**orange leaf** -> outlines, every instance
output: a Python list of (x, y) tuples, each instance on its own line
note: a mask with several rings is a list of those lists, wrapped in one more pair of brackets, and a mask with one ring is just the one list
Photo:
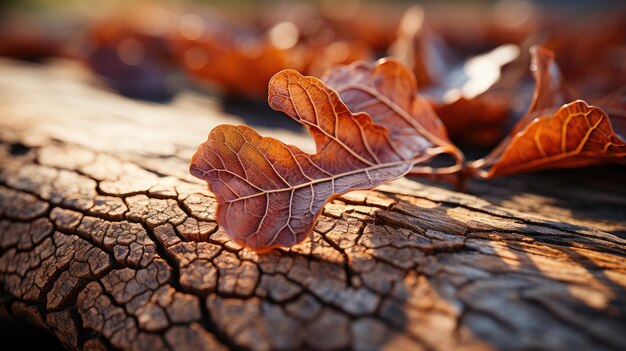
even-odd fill
[(470, 167), (478, 170), (478, 175), (487, 178), (549, 168), (562, 168), (586, 166), (615, 160), (626, 156), (626, 144), (623, 138), (623, 130), (616, 134), (613, 124), (624, 130), (623, 116), (610, 117), (602, 108), (588, 105), (585, 101), (578, 100), (562, 105), (571, 99), (568, 91), (564, 85), (558, 67), (555, 62), (551, 51), (541, 48), (534, 48), (531, 52), (533, 60), (532, 68), (536, 82), (534, 98), (526, 114), (514, 127), (509, 137), (502, 141), (498, 147), (483, 159), (474, 162)]
[[(416, 164), (427, 161), (446, 150), (418, 134), (407, 134), (402, 140), (394, 139), (389, 129), (378, 124), (366, 113), (353, 114), (334, 91), (314, 77), (304, 77), (294, 70), (284, 70), (274, 76), (269, 83), (269, 102), (272, 108), (283, 112), (308, 128), (316, 143), (317, 153), (310, 154), (269, 137), (262, 137), (250, 127), (222, 125), (212, 130), (207, 141), (199, 147), (191, 162), (190, 171), (194, 176), (207, 180), (218, 201), (218, 223), (239, 244), (255, 249), (265, 249), (281, 246), (291, 246), (303, 240), (311, 231), (315, 220), (326, 202), (338, 195), (354, 189), (368, 189), (403, 176)], [(420, 145), (419, 153), (414, 145)]]
[(559, 108), (555, 113), (538, 117), (515, 136), (489, 172), (488, 177), (498, 176), (521, 172), (550, 168), (580, 167), (604, 162), (620, 157), (626, 157), (626, 144), (616, 136), (608, 116), (601, 108), (587, 105), (583, 100), (577, 100)]

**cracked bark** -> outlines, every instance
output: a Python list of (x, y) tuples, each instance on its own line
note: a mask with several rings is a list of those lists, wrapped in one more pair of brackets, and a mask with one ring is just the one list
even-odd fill
[[(313, 238), (296, 246), (261, 255), (233, 244), (215, 223), (215, 201), (204, 185), (187, 174), (188, 159), (213, 125), (236, 121), (190, 95), (163, 106), (130, 101), (87, 85), (86, 73), (65, 64), (32, 67), (2, 60), (0, 72), (0, 317), (27, 320), (46, 328), (69, 349), (195, 350), (202, 349), (450, 349), (626, 349), (626, 249), (625, 186), (620, 178), (623, 168), (557, 171), (471, 184), (470, 195), (404, 179), (371, 191), (353, 191), (327, 205), (317, 223)], [(274, 135), (298, 143), (302, 135), (274, 130)]]

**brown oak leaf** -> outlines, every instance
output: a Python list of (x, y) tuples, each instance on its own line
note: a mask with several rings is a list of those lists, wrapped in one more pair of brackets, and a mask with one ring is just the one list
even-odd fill
[(293, 70), (285, 70), (276, 74), (269, 82), (269, 103), (271, 107), (286, 114), (308, 128), (316, 143), (316, 153), (310, 154), (270, 137), (263, 137), (248, 126), (219, 125), (209, 135), (208, 140), (199, 147), (191, 162), (190, 171), (193, 175), (207, 181), (218, 201), (217, 220), (221, 227), (239, 244), (258, 250), (297, 244), (311, 232), (316, 218), (329, 199), (354, 189), (368, 189), (401, 177), (411, 170), (414, 165), (425, 162), (442, 153), (448, 152), (449, 147), (438, 145), (421, 133), (405, 133), (401, 139), (395, 138), (389, 128), (377, 123), (366, 113), (351, 113), (336, 92), (315, 77), (305, 77)]
[[(626, 152), (624, 115), (616, 113), (607, 114), (602, 108), (588, 105), (584, 100), (572, 100), (571, 95), (565, 86), (552, 52), (543, 48), (536, 47), (531, 50), (533, 72), (536, 84), (533, 100), (526, 114), (516, 125), (509, 136), (504, 140), (488, 155), (483, 159), (473, 162), (471, 166), (479, 176), (487, 178), (549, 168), (558, 168), (579, 167), (617, 160), (626, 156)], [(622, 106), (615, 102), (612, 106)]]

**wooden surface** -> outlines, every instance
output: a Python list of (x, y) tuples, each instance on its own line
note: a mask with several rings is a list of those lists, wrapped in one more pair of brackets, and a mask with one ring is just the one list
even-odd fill
[[(162, 104), (132, 101), (98, 88), (87, 73), (67, 62), (35, 66), (0, 60), (0, 318), (26, 320), (45, 327), (69, 349), (199, 350), (204, 349), (426, 349), (563, 349), (626, 350), (626, 186), (623, 166), (554, 171), (471, 183), (467, 193), (459, 193), (438, 185), (403, 179), (372, 191), (351, 192), (327, 205), (316, 226), (312, 241), (261, 255), (231, 243), (214, 221), (215, 201), (204, 184), (188, 175), (188, 160), (216, 123), (244, 123), (241, 118), (224, 114), (220, 100), (187, 91), (173, 101)], [(310, 148), (312, 143), (301, 133), (274, 127), (265, 119), (259, 132)]]

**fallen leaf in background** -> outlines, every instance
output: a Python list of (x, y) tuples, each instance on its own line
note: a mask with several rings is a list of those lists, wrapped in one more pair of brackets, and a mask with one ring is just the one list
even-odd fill
[(305, 54), (297, 45), (299, 38), (299, 30), (286, 22), (276, 26), (265, 33), (253, 26), (226, 20), (216, 14), (203, 14), (187, 13), (179, 17), (177, 29), (172, 36), (171, 43), (178, 61), (188, 74), (203, 81), (213, 82), (230, 94), (237, 94), (253, 97), (259, 97), (266, 94), (268, 81), (276, 72), (289, 67), (298, 69), (304, 65)]
[(368, 40), (363, 41), (357, 38), (361, 35), (352, 31), (336, 29), (340, 22), (344, 29), (346, 23), (355, 23), (354, 14), (344, 20), (332, 20), (322, 15), (322, 12), (306, 5), (300, 5), (283, 10), (272, 8), (261, 13), (262, 25), (255, 25), (228, 20), (222, 15), (206, 13), (202, 14), (188, 13), (180, 17), (178, 29), (172, 39), (172, 45), (182, 66), (191, 76), (206, 82), (214, 82), (229, 94), (242, 95), (254, 98), (266, 95), (269, 79), (278, 71), (288, 68), (294, 69), (315, 76), (320, 76), (333, 65), (350, 63), (356, 60), (368, 60), (373, 58), (373, 51)]
[(605, 106), (615, 106), (615, 114), (609, 115), (601, 108), (589, 105), (583, 100), (572, 101), (571, 95), (564, 83), (558, 66), (554, 61), (554, 53), (544, 48), (532, 48), (532, 69), (536, 82), (535, 95), (527, 113), (516, 125), (509, 136), (504, 140), (486, 157), (471, 163), (470, 168), (475, 170), (478, 176), (487, 178), (550, 168), (560, 168), (579, 167), (621, 160), (626, 156), (624, 113), (617, 101), (623, 101), (617, 97), (606, 102)]
[(432, 29), (438, 33), (459, 57), (467, 57), (482, 53), (504, 44), (513, 44), (520, 45), (540, 29), (545, 18), (553, 18), (556, 11), (545, 8), (535, 1), (519, 0), (500, 0), (495, 2), (478, 4), (470, 2), (457, 2), (452, 6), (431, 6), (427, 7), (428, 23)]
[[(335, 92), (315, 77), (305, 77), (292, 70), (285, 70), (275, 75), (270, 82), (269, 101), (271, 107), (286, 114), (308, 128), (316, 143), (316, 153), (309, 154), (272, 138), (262, 137), (250, 127), (223, 125), (217, 127), (211, 132), (207, 141), (199, 147), (191, 162), (190, 171), (193, 175), (207, 181), (219, 204), (217, 218), (220, 225), (237, 243), (258, 250), (281, 246), (292, 246), (303, 240), (311, 232), (315, 220), (326, 203), (336, 196), (355, 189), (369, 189), (403, 176), (415, 166), (454, 148), (445, 143), (429, 139), (430, 134), (420, 127), (416, 133), (404, 133), (400, 139), (393, 138), (399, 132), (398, 115), (386, 121), (392, 130), (374, 122), (382, 117), (371, 118), (367, 113), (352, 113)], [(392, 87), (397, 82), (392, 74), (388, 79)], [(413, 97), (414, 91), (406, 91), (405, 95)], [(389, 67), (383, 63), (377, 67)], [(386, 73), (380, 78), (387, 79)]]
[(521, 49), (515, 44), (505, 44), (498, 47), (488, 52), (468, 59), (462, 64), (450, 68), (445, 79), (438, 84), (424, 90), (424, 94), (448, 129), (453, 139), (459, 142), (480, 146), (490, 146), (501, 140), (506, 130), (506, 126), (512, 116), (511, 111), (511, 105), (518, 85), (523, 75), (522, 71), (517, 68), (522, 65), (527, 67), (520, 55)]
[(398, 21), (402, 13), (403, 7), (387, 3), (366, 3), (353, 0), (347, 1), (321, 1), (316, 4), (297, 2), (281, 3), (264, 8), (256, 19), (261, 29), (268, 30), (280, 22), (291, 22), (299, 29), (302, 42), (313, 46), (338, 42), (344, 42), (355, 43), (370, 48), (372, 52), (382, 53), (386, 51), (390, 44), (394, 40)]
[[(531, 59), (530, 71), (532, 72), (535, 83), (534, 94), (531, 103), (520, 124), (527, 124), (533, 116), (533, 114), (562, 105), (567, 102), (573, 100), (573, 95), (567, 86), (561, 73), (560, 68), (556, 62), (554, 53), (546, 48), (535, 46), (530, 49)], [(514, 129), (514, 132), (518, 130)]]
[(407, 11), (401, 22), (397, 40), (390, 49), (391, 54), (413, 67), (420, 90), (432, 105), (435, 111), (445, 125), (452, 139), (458, 142), (481, 146), (490, 146), (502, 139), (511, 116), (511, 103), (520, 80), (526, 70), (525, 57), (520, 56), (521, 48), (514, 44), (505, 44), (485, 53), (460, 61), (458, 55), (452, 51), (443, 38), (430, 27), (426, 21), (423, 10), (415, 6)]

